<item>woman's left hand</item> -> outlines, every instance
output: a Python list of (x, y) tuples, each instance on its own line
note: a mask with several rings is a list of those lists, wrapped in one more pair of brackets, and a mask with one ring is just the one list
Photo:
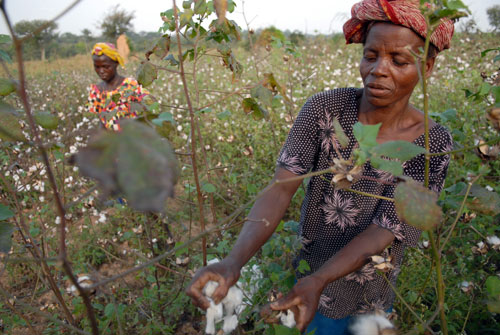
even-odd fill
[(314, 317), (316, 312), (320, 297), (324, 287), (324, 281), (314, 275), (310, 275), (299, 280), (289, 293), (289, 294), (270, 304), (270, 308), (273, 310), (285, 310), (290, 309), (294, 314), (297, 328), (302, 332), (303, 332)]

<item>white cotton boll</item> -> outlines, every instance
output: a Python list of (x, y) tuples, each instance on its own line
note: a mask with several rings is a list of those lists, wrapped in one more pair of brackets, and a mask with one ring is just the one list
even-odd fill
[(223, 329), (224, 334), (228, 334), (235, 330), (238, 325), (238, 320), (237, 315), (234, 314), (229, 316), (224, 317), (224, 321), (222, 331)]
[(486, 240), (488, 244), (493, 245), (491, 246), (496, 246), (500, 245), (500, 238), (496, 236), (488, 236)]
[(211, 299), (209, 299), (210, 303), (210, 307), (207, 309), (206, 314), (206, 318), (207, 322), (205, 330), (206, 334), (215, 334), (215, 323), (223, 318), (223, 307), (220, 303), (216, 305)]
[(228, 291), (228, 292), (226, 296), (222, 301), (223, 306), (224, 304), (225, 314), (228, 315), (232, 315), (237, 307), (242, 304), (243, 298), (243, 292), (238, 288), (234, 286), (232, 286)]
[(291, 310), (287, 310), (286, 313), (286, 314), (282, 312), (280, 314), (280, 320), (282, 324), (283, 325), (289, 328), (291, 328), (295, 327), (296, 323), (294, 316), (294, 314)]
[(377, 335), (386, 334), (388, 335), (393, 334), (397, 334), (394, 327), (391, 322), (384, 317), (379, 315), (368, 315), (364, 316), (361, 316), (356, 319), (355, 323), (350, 326), (350, 330), (353, 335)]
[(219, 285), (217, 282), (212, 281), (208, 281), (205, 285), (203, 291), (203, 292), (205, 296), (211, 298), (216, 289)]

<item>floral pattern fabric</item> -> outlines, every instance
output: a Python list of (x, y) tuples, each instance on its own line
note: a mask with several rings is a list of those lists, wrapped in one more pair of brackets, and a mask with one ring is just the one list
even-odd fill
[(149, 94), (148, 90), (143, 89), (141, 85), (133, 78), (125, 78), (121, 84), (115, 89), (111, 91), (101, 91), (97, 85), (92, 84), (89, 89), (89, 93), (87, 105), (87, 110), (92, 113), (98, 114), (103, 125), (108, 129), (117, 131), (121, 129), (118, 121), (123, 118), (135, 118), (138, 116), (136, 112), (130, 112), (130, 102), (141, 102), (145, 96)]
[[(376, 224), (394, 233), (395, 239), (391, 246), (386, 250), (387, 256), (391, 256), (394, 268), (386, 274), (390, 281), (395, 284), (403, 258), (405, 247), (416, 245), (421, 233), (418, 229), (400, 221), (396, 214), (393, 202), (367, 197), (340, 189), (336, 189), (331, 185), (332, 173), (310, 178), (302, 206), (299, 233), (303, 246), (293, 263), (296, 267), (302, 258), (307, 261), (311, 268), (311, 272), (318, 270), (325, 262), (371, 224)], [(353, 151), (358, 145), (353, 133), (353, 126), (358, 120), (358, 111), (356, 95), (358, 88), (343, 88), (317, 94), (308, 100), (299, 114), (278, 157), (277, 165), (297, 175), (329, 168), (333, 163), (333, 159), (349, 159)], [(386, 310), (393, 304), (394, 293), (383, 277), (377, 274), (371, 263), (358, 270), (329, 284), (322, 293), (319, 306), (319, 312), (328, 317), (338, 319), (371, 311), (375, 308)], [(374, 168), (367, 162), (363, 167), (363, 178), (358, 179), (352, 184), (351, 189), (392, 198), (395, 189), (394, 178), (391, 174)], [(449, 155), (432, 156), (430, 164), (430, 189), (439, 193), (443, 186), (450, 159)], [(430, 129), (430, 151), (434, 153), (450, 151), (454, 145), (449, 131), (437, 124)], [(424, 155), (419, 155), (403, 164), (404, 174), (419, 182), (424, 183)], [(349, 140), (349, 145), (342, 149), (336, 141), (333, 123), (337, 118)], [(417, 145), (424, 147), (424, 136), (422, 135), (413, 142)], [(297, 271), (297, 278), (305, 277), (308, 273), (302, 274)]]

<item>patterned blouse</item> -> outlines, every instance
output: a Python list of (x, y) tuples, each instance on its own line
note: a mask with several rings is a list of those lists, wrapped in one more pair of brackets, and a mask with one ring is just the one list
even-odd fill
[(92, 84), (89, 89), (89, 93), (87, 105), (87, 110), (92, 113), (98, 114), (103, 125), (108, 129), (115, 130), (115, 131), (120, 130), (119, 120), (123, 118), (133, 118), (137, 117), (137, 112), (130, 112), (130, 102), (140, 102), (149, 92), (143, 88), (134, 78), (125, 78), (121, 84), (115, 89), (111, 91), (101, 91), (97, 85)]
[[(418, 229), (398, 220), (393, 202), (372, 198), (335, 188), (331, 185), (332, 173), (310, 178), (302, 206), (299, 233), (303, 246), (293, 263), (296, 268), (302, 258), (311, 266), (311, 272), (318, 270), (325, 262), (371, 224), (376, 224), (391, 231), (395, 237), (394, 243), (383, 253), (391, 256), (394, 269), (385, 274), (394, 285), (399, 274), (405, 248), (416, 245), (421, 233)], [(349, 159), (353, 150), (358, 145), (353, 133), (353, 126), (358, 120), (358, 111), (356, 95), (357, 88), (343, 88), (316, 94), (307, 101), (298, 116), (279, 155), (276, 165), (298, 175), (330, 168), (333, 158), (339, 158), (333, 146), (333, 119), (337, 118), (349, 139), (349, 144), (344, 150), (338, 146), (343, 159)], [(322, 293), (318, 309), (320, 313), (330, 318), (338, 319), (379, 309), (386, 310), (393, 304), (394, 294), (385, 280), (370, 263), (358, 270), (329, 284)], [(390, 173), (375, 169), (367, 162), (363, 167), (363, 176), (369, 176), (371, 180), (361, 178), (351, 185), (352, 189), (392, 198), (395, 187), (391, 182), (395, 179)], [(439, 193), (443, 186), (450, 159), (449, 155), (432, 156), (430, 163), (430, 189)], [(430, 129), (430, 151), (434, 153), (450, 151), (454, 144), (448, 130), (437, 124)], [(424, 158), (423, 154), (403, 163), (404, 174), (419, 182), (424, 183)], [(412, 143), (424, 147), (424, 136), (422, 135)], [(373, 178), (385, 180), (389, 183), (374, 182)], [(297, 278), (305, 277), (308, 273), (302, 274), (296, 271)]]

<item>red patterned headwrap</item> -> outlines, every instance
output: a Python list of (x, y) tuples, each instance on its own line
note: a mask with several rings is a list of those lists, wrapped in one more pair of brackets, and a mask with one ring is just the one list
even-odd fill
[[(366, 25), (373, 21), (388, 21), (398, 25), (401, 25), (411, 29), (425, 39), (427, 30), (425, 20), (419, 8), (419, 0), (364, 0), (353, 5), (351, 12), (352, 17), (344, 24), (343, 29), (347, 44), (352, 43), (363, 43), (366, 37)], [(442, 19), (440, 24), (431, 36), (430, 41), (439, 51), (449, 48), (451, 39), (454, 31), (454, 26), (452, 21), (448, 19)]]

